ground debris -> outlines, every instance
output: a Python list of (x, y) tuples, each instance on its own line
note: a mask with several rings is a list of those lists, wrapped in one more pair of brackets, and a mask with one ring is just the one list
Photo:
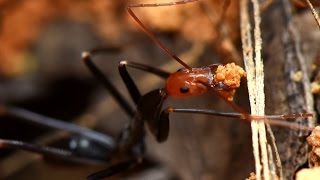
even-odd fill
[(309, 157), (310, 165), (314, 167), (319, 167), (320, 165), (320, 126), (317, 126), (313, 131), (309, 137), (307, 139), (308, 144), (313, 147), (309, 155)]
[(296, 180), (311, 180), (320, 179), (320, 167), (316, 167), (312, 168), (308, 168), (302, 169), (296, 174)]
[(222, 65), (218, 66), (218, 67), (215, 73), (216, 73), (214, 79), (216, 83), (222, 82), (224, 84), (230, 87), (232, 89), (229, 91), (219, 91), (219, 93), (229, 101), (232, 101), (235, 93), (235, 89), (240, 87), (241, 78), (244, 77), (246, 77), (246, 73), (242, 67), (235, 65), (235, 63), (228, 63), (230, 64)]

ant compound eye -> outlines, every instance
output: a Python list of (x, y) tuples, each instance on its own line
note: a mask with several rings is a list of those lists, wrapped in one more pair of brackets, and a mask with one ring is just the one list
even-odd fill
[(189, 91), (189, 87), (185, 86), (183, 86), (180, 88), (180, 92), (183, 93), (187, 93)]

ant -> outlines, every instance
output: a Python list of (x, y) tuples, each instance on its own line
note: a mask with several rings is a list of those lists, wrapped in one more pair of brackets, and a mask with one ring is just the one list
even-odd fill
[[(0, 114), (6, 114), (20, 118), (37, 124), (70, 132), (79, 135), (70, 140), (70, 148), (65, 150), (46, 146), (32, 144), (25, 142), (13, 140), (0, 139), (0, 148), (12, 148), (19, 149), (54, 157), (70, 161), (88, 164), (115, 162), (111, 166), (104, 170), (91, 174), (86, 178), (91, 180), (105, 178), (129, 169), (142, 161), (145, 157), (145, 142), (144, 144), (145, 131), (144, 124), (146, 123), (151, 132), (159, 143), (167, 140), (169, 133), (169, 114), (173, 112), (180, 113), (190, 113), (205, 114), (228, 117), (233, 117), (249, 121), (254, 120), (262, 120), (274, 125), (300, 129), (310, 131), (311, 128), (284, 121), (284, 119), (293, 118), (304, 118), (313, 116), (309, 113), (281, 115), (270, 115), (260, 116), (250, 115), (233, 102), (233, 97), (240, 85), (240, 81), (246, 74), (242, 68), (232, 63), (224, 66), (219, 64), (213, 64), (198, 68), (193, 68), (188, 65), (179, 58), (172, 52), (143, 24), (133, 11), (134, 8), (169, 6), (191, 3), (198, 0), (187, 0), (174, 2), (142, 4), (132, 5), (127, 7), (128, 12), (141, 28), (149, 37), (153, 41), (171, 57), (184, 67), (176, 72), (171, 73), (146, 65), (138, 63), (126, 61), (121, 61), (118, 67), (120, 75), (124, 82), (132, 99), (136, 106), (135, 110), (131, 107), (126, 99), (122, 96), (111, 82), (100, 70), (93, 61), (92, 57), (97, 54), (107, 52), (111, 49), (95, 49), (82, 52), (82, 60), (94, 76), (103, 84), (124, 110), (131, 118), (130, 122), (123, 130), (117, 139), (95, 131), (56, 119), (43, 116), (20, 108), (3, 105), (0, 106)], [(169, 96), (181, 98), (185, 98), (210, 92), (214, 92), (233, 108), (236, 112), (220, 112), (209, 109), (182, 109), (170, 107), (162, 109), (163, 103)], [(127, 67), (133, 68), (152, 73), (166, 80), (166, 84), (164, 88), (154, 90), (142, 95), (127, 70)]]

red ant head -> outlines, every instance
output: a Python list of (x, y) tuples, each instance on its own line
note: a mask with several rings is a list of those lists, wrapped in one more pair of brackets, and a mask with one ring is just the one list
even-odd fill
[(194, 96), (206, 93), (209, 90), (214, 90), (225, 99), (228, 101), (232, 101), (236, 90), (240, 86), (240, 82), (241, 78), (246, 76), (246, 72), (239, 66), (238, 66), (233, 63), (223, 65), (214, 64), (199, 68), (192, 68), (191, 70), (183, 68), (176, 72), (170, 75), (167, 80), (165, 89), (169, 96), (178, 97), (187, 97)]
[(169, 96), (178, 97), (189, 97), (198, 95), (206, 93), (209, 89), (210, 88), (204, 84), (210, 84), (210, 80), (209, 80), (207, 75), (211, 73), (210, 69), (206, 68), (192, 68), (192, 70), (187, 69), (183, 68), (174, 73), (170, 75), (166, 82), (165, 90)]

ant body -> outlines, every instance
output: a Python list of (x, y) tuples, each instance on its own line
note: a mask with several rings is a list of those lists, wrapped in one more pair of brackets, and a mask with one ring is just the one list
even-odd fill
[[(72, 161), (84, 163), (100, 163), (113, 161), (115, 159), (119, 159), (117, 163), (106, 169), (95, 173), (88, 176), (87, 179), (99, 179), (113, 175), (128, 169), (143, 160), (145, 151), (144, 139), (145, 133), (144, 124), (146, 123), (158, 142), (162, 142), (168, 139), (169, 131), (169, 114), (173, 112), (206, 114), (229, 117), (234, 117), (250, 121), (253, 120), (263, 120), (275, 125), (310, 130), (310, 128), (287, 122), (281, 120), (289, 118), (309, 117), (313, 115), (306, 113), (300, 114), (257, 116), (248, 114), (233, 102), (233, 97), (239, 85), (240, 79), (245, 76), (244, 70), (238, 66), (231, 64), (224, 66), (216, 64), (209, 65), (199, 68), (192, 68), (180, 59), (173, 53), (145, 27), (132, 10), (133, 8), (167, 6), (190, 3), (198, 0), (188, 0), (167, 3), (140, 4), (127, 7), (129, 13), (147, 35), (171, 57), (184, 67), (176, 72), (171, 74), (162, 70), (138, 63), (123, 61), (119, 64), (119, 72), (126, 86), (133, 101), (136, 105), (136, 110), (133, 110), (128, 103), (107, 78), (92, 61), (92, 56), (96, 54), (105, 52), (107, 49), (97, 49), (83, 52), (82, 57), (85, 64), (92, 73), (108, 90), (126, 112), (132, 118), (129, 124), (122, 132), (118, 139), (114, 139), (104, 134), (55, 119), (50, 118), (15, 107), (1, 106), (0, 111), (3, 114), (7, 114), (18, 117), (34, 123), (70, 132), (79, 135), (79, 138), (73, 138), (69, 150), (65, 150), (44, 146), (40, 146), (19, 141), (0, 139), (0, 148), (16, 148)], [(236, 112), (231, 113), (219, 112), (207, 109), (181, 109), (168, 107), (162, 110), (163, 103), (168, 96), (179, 97), (187, 97), (199, 95), (210, 91), (215, 92), (231, 106)], [(154, 90), (142, 96), (126, 68), (131, 67), (155, 74), (167, 80), (164, 88)], [(89, 142), (89, 145), (81, 145), (83, 140)], [(88, 154), (94, 150), (95, 154)], [(234, 81), (232, 84), (228, 81)]]

